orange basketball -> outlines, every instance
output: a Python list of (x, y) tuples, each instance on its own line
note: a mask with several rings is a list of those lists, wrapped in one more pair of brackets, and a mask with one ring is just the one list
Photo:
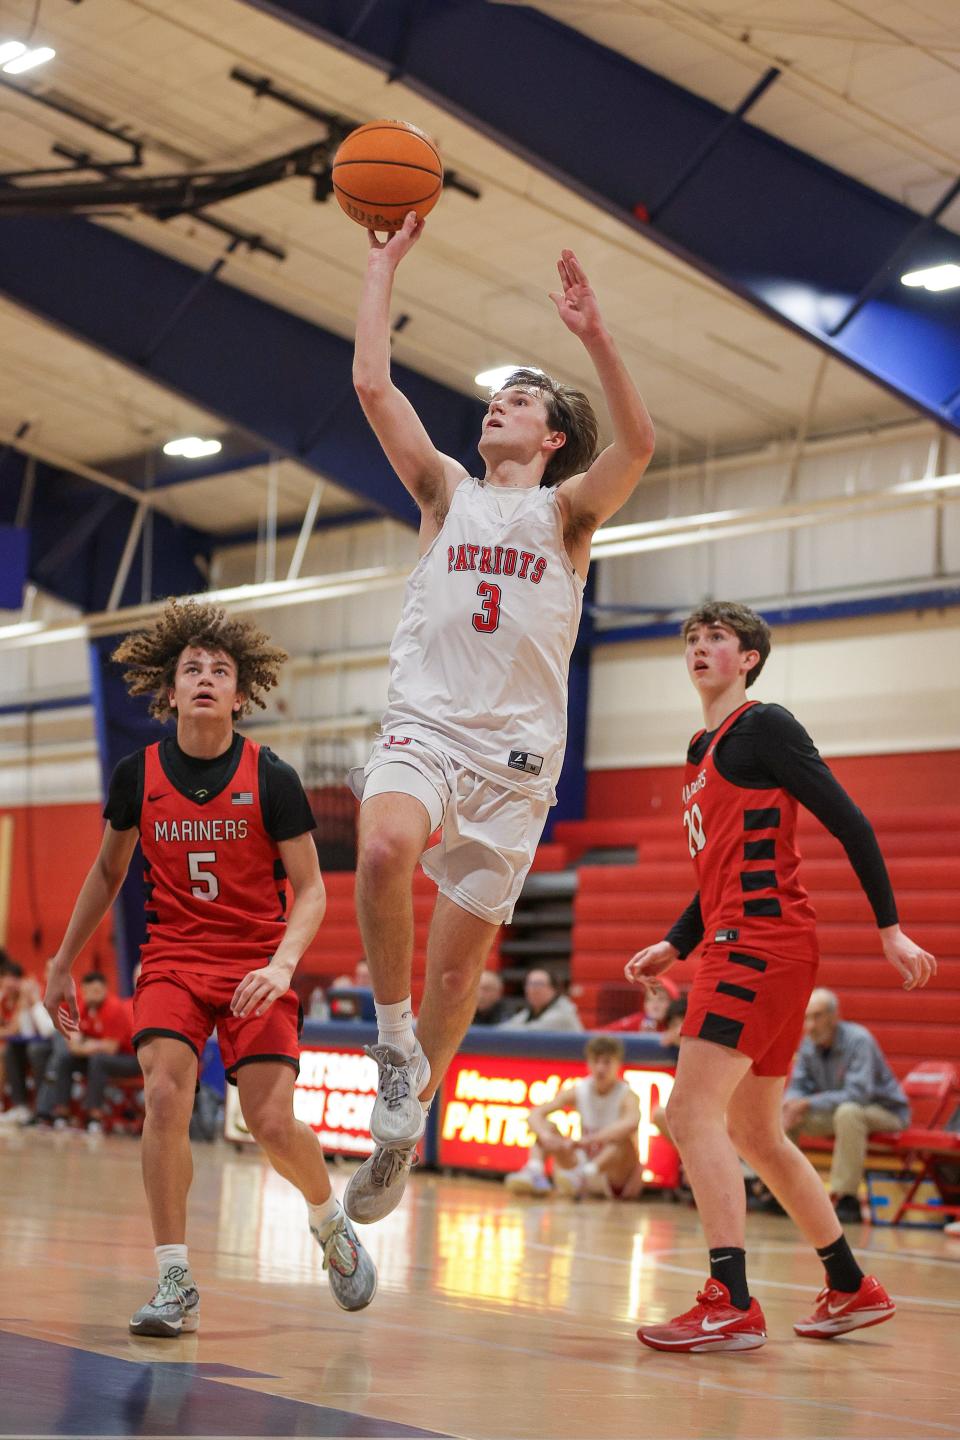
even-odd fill
[(396, 120), (378, 120), (361, 126), (349, 134), (340, 145), (333, 162), (332, 177), (337, 200), (348, 216), (368, 230), (392, 232), (400, 228), (407, 213), (414, 209), (422, 219), (430, 212), (440, 195), (443, 181), (443, 168), (439, 154), (428, 136), (415, 126)]

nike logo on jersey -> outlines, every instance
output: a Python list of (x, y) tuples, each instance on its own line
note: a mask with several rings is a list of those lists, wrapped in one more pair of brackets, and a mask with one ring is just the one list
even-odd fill
[(155, 803), (162, 799), (167, 797), (171, 792), (169, 791), (164, 791), (148, 795), (148, 803)]

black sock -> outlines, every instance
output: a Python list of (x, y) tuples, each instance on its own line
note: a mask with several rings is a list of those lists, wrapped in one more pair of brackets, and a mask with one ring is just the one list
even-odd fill
[(711, 1277), (726, 1286), (730, 1294), (730, 1301), (734, 1307), (745, 1311), (749, 1309), (750, 1299), (746, 1277), (744, 1248), (728, 1247), (713, 1248), (709, 1252)]
[(852, 1254), (846, 1237), (842, 1234), (837, 1240), (824, 1247), (817, 1249), (817, 1253), (824, 1264), (830, 1288), (847, 1293), (852, 1293), (858, 1290), (864, 1278), (864, 1274)]

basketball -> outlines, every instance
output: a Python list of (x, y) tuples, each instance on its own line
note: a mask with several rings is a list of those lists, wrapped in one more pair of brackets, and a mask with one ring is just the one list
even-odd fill
[(394, 232), (400, 228), (407, 213), (414, 209), (422, 219), (431, 211), (441, 194), (443, 179), (443, 166), (437, 150), (426, 134), (415, 126), (396, 120), (377, 120), (361, 126), (349, 134), (341, 144), (334, 159), (332, 174), (337, 200), (347, 216), (369, 230)]

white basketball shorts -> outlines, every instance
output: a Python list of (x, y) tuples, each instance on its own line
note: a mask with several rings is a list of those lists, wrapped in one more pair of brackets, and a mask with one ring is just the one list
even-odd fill
[(413, 739), (379, 738), (363, 771), (351, 771), (350, 784), (363, 802), (383, 793), (405, 793), (419, 800), (427, 812), (432, 833), (440, 829), (440, 840), (425, 850), (420, 863), (442, 894), (467, 911), (492, 924), (509, 923), (525, 878), (530, 868), (547, 819), (549, 804), (469, 770), (445, 749)]

